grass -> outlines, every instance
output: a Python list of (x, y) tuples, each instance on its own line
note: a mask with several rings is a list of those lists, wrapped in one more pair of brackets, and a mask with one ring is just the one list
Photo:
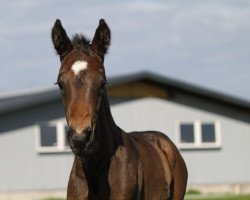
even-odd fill
[(189, 189), (186, 193), (185, 200), (250, 200), (250, 194), (246, 195), (242, 195), (224, 194), (202, 194), (200, 191), (192, 189)]
[(197, 190), (193, 189), (189, 189), (186, 193), (186, 195), (196, 195), (201, 194), (201, 192)]
[(186, 195), (185, 200), (250, 200), (250, 195), (241, 195), (237, 196), (231, 195)]

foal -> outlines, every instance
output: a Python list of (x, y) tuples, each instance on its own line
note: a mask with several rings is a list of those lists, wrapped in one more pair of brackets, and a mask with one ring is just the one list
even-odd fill
[(116, 125), (112, 117), (106, 90), (105, 86), (106, 80), (104, 65), (104, 56), (107, 51), (110, 44), (111, 37), (109, 28), (103, 19), (101, 19), (92, 41), (88, 41), (83, 35), (76, 35), (70, 40), (61, 24), (60, 20), (56, 20), (55, 24), (52, 30), (52, 38), (54, 46), (61, 60), (61, 66), (58, 77), (57, 82), (61, 92), (65, 110), (66, 118), (69, 128), (67, 132), (67, 139), (75, 157), (68, 184), (67, 195), (67, 200), (139, 200), (165, 200), (169, 199), (182, 200), (185, 194), (187, 179), (187, 169), (184, 161), (176, 147), (167, 136), (161, 133), (153, 131), (126, 133)]

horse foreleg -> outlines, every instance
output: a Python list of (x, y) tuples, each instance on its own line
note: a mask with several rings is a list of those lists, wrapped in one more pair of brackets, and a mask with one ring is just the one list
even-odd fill
[(67, 200), (88, 200), (88, 188), (87, 181), (86, 181), (82, 166), (80, 159), (77, 157), (75, 157), (74, 163), (71, 171), (69, 180), (68, 184), (67, 193)]

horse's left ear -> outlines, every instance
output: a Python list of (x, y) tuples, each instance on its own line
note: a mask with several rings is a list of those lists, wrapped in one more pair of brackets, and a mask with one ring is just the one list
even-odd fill
[(72, 50), (73, 46), (62, 25), (60, 20), (58, 18), (55, 23), (53, 29), (52, 27), (52, 32), (51, 34), (53, 43), (58, 55), (59, 55), (61, 60)]
[(101, 57), (102, 61), (104, 60), (104, 56), (108, 49), (110, 45), (111, 39), (111, 35), (110, 30), (108, 26), (104, 20), (102, 19), (100, 19), (98, 28), (96, 30), (95, 35), (92, 41), (91, 46), (92, 50), (96, 53)]

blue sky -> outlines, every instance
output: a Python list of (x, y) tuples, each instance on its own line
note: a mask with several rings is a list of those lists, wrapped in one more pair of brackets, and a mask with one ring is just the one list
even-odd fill
[(155, 1), (151, 0), (139, 1), (132, 0), (124, 1), (115, 0), (111, 1), (81, 0), (70, 1), (62, 0), (45, 0), (41, 1), (23, 0), (16, 0), (6, 1), (0, 0), (0, 62), (1, 66), (0, 81), (0, 93), (52, 86), (56, 80), (59, 67), (59, 59), (56, 55), (51, 42), (50, 32), (55, 20), (60, 19), (69, 36), (75, 33), (83, 33), (91, 40), (100, 18), (104, 18), (112, 31), (112, 44), (105, 61), (107, 76), (113, 76), (147, 70), (169, 77), (244, 99), (250, 101), (250, 95), (250, 1), (244, 0), (196, 0), (182, 1), (178, 0), (168, 1)]

